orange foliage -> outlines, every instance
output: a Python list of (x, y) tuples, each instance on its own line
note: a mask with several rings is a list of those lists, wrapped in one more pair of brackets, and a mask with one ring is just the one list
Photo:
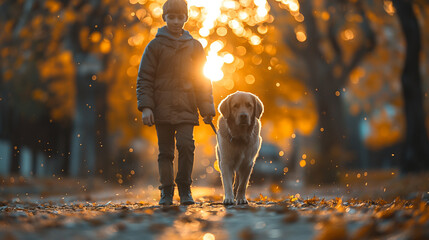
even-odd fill
[(394, 144), (402, 139), (404, 133), (403, 129), (404, 129), (405, 120), (403, 116), (399, 115), (395, 118), (390, 118), (384, 110), (381, 115), (377, 118), (372, 118), (369, 122), (371, 130), (371, 133), (365, 142), (368, 147), (373, 149), (377, 149)]
[[(69, 51), (65, 51), (57, 55), (40, 62), (38, 67), (43, 81), (51, 81), (48, 88), (49, 94), (49, 99), (48, 104), (52, 109), (51, 115), (54, 120), (60, 120), (68, 118), (72, 116), (74, 107), (75, 85), (74, 83), (75, 79), (75, 66), (73, 60), (72, 53)], [(33, 97), (40, 100), (41, 94), (41, 90), (34, 92)]]
[[(303, 76), (295, 73), (300, 73), (300, 56), (292, 49), (285, 46), (282, 31), (278, 26), (291, 26), (294, 40), (306, 43), (310, 37), (304, 26), (308, 18), (302, 14), (299, 1), (275, 1), (275, 6), (265, 1), (207, 1), (189, 0), (189, 19), (185, 27), (197, 39), (201, 41), (208, 55), (207, 77), (218, 80), (212, 85), (216, 105), (228, 94), (237, 90), (250, 91), (259, 96), (266, 106), (262, 122), (269, 128), (263, 139), (278, 142), (288, 142), (295, 132), (308, 136), (316, 129), (318, 115), (314, 98), (311, 93), (315, 89), (308, 89), (303, 82)], [(21, 41), (19, 47), (26, 50), (36, 48), (33, 39), (44, 39), (44, 26), (50, 30), (45, 59), (37, 59), (42, 82), (54, 79), (47, 88), (34, 89), (33, 96), (38, 101), (54, 102), (61, 100), (62, 104), (53, 105), (52, 118), (59, 119), (69, 116), (74, 106), (75, 57), (62, 42), (68, 28), (73, 24), (80, 24), (77, 39), (82, 50), (98, 57), (107, 56), (107, 60), (102, 72), (97, 73), (97, 81), (108, 83), (108, 134), (119, 136), (118, 145), (126, 145), (134, 139), (142, 136), (152, 142), (156, 141), (155, 129), (142, 126), (140, 113), (136, 109), (135, 84), (140, 58), (148, 42), (155, 37), (157, 29), (164, 25), (161, 16), (161, 7), (165, 0), (102, 0), (107, 10), (101, 19), (100, 26), (81, 24), (81, 21), (91, 14), (92, 5), (88, 2), (79, 11), (75, 11), (78, 0), (64, 6), (59, 0), (45, 0), (43, 6), (50, 14), (35, 14), (30, 17), (30, 22), (19, 33)], [(398, 108), (402, 106), (399, 79), (403, 55), (400, 45), (402, 40), (393, 42), (384, 34), (377, 34), (378, 43), (373, 55), (369, 57), (350, 74), (346, 97), (350, 107), (349, 111), (356, 116), (363, 112), (367, 115), (373, 132), (365, 143), (376, 148), (393, 143), (401, 139), (403, 124), (397, 125), (386, 117), (375, 119), (371, 117), (373, 110), (388, 102)], [(362, 17), (352, 12), (346, 16), (348, 23), (342, 27), (337, 38), (348, 61), (362, 37), (358, 24), (362, 21)], [(15, 49), (3, 48), (0, 53), (3, 58), (13, 55), (17, 58), (7, 64), (8, 68), (3, 74), (4, 81), (12, 79), (25, 60)], [(336, 16), (324, 8), (324, 1), (316, 1), (313, 14), (321, 31), (325, 33), (328, 29), (328, 21)], [(398, 27), (395, 20), (368, 10), (367, 14), (377, 33), (385, 33), (383, 23)], [(210, 127), (204, 126), (195, 131), (196, 142), (207, 143), (214, 140)], [(1, 29), (0, 39), (11, 38), (17, 22), (13, 19), (0, 24)], [(328, 62), (334, 60), (335, 54), (328, 40), (323, 40), (320, 47)], [(274, 8), (291, 14), (271, 14)], [(342, 68), (333, 69), (336, 76), (341, 74)], [(121, 16), (121, 21), (113, 21), (113, 16)], [(399, 31), (388, 29), (396, 36)], [(206, 154), (213, 155), (213, 151), (205, 150)], [(402, 122), (402, 117), (395, 117), (397, 121)], [(387, 12), (392, 10), (384, 3)], [(385, 68), (388, 60), (391, 67)]]
[(45, 2), (45, 6), (51, 13), (55, 13), (59, 11), (61, 8), (62, 7), (60, 2), (53, 0), (46, 0)]

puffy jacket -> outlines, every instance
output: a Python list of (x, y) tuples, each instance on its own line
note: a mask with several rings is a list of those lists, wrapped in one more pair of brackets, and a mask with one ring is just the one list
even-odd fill
[(190, 123), (198, 126), (199, 121), (198, 110), (203, 117), (210, 115), (215, 117), (215, 110), (213, 102), (211, 81), (203, 76), (203, 66), (206, 60), (205, 52), (200, 42), (196, 40), (185, 30), (180, 38), (175, 37), (169, 33), (166, 26), (159, 28), (156, 36), (146, 47), (140, 63), (137, 80), (137, 98), (139, 111), (146, 107), (152, 109), (155, 119), (155, 124), (164, 123), (174, 124), (185, 123)]

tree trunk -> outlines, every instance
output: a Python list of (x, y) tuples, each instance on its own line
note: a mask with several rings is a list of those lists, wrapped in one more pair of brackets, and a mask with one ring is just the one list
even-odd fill
[(97, 162), (96, 167), (96, 171), (101, 169), (104, 174), (105, 170), (105, 166), (112, 166), (107, 163), (112, 159), (109, 159), (109, 144), (107, 140), (108, 136), (107, 121), (106, 117), (108, 108), (108, 84), (101, 82), (97, 82), (96, 93), (96, 99), (95, 103), (96, 109), (96, 138), (97, 142), (96, 145), (97, 153), (96, 151), (97, 156), (96, 161)]
[(73, 123), (70, 144), (71, 142), (71, 153), (69, 167), (69, 172), (72, 177), (82, 176), (92, 178), (94, 177), (96, 162), (96, 118), (95, 103), (96, 83), (92, 80), (92, 76), (102, 71), (103, 66), (98, 56), (82, 48), (80, 44), (79, 35), (81, 27), (94, 25), (100, 17), (97, 12), (100, 6), (100, 0), (92, 0), (87, 3), (91, 6), (92, 11), (88, 18), (73, 25), (70, 30), (67, 46), (74, 54), (74, 58), (76, 63), (76, 78), (75, 82), (76, 90), (76, 103), (75, 114)]
[[(318, 106), (319, 116), (319, 124), (315, 131), (320, 144), (318, 156), (316, 156), (314, 165), (307, 161), (308, 172), (307, 175), (306, 182), (313, 185), (316, 184), (335, 184), (337, 180), (341, 163), (345, 162), (345, 157), (344, 153), (346, 148), (344, 136), (344, 125), (342, 101), (340, 97), (335, 95), (335, 90), (328, 86), (326, 86), (317, 91), (315, 95)], [(330, 79), (326, 77), (323, 79)]]
[(9, 137), (11, 142), (11, 146), (12, 148), (10, 149), (11, 153), (11, 157), (10, 172), (13, 174), (19, 174), (20, 164), (20, 151), (22, 146), (21, 143), (21, 135), (20, 122), (21, 124), (20, 118), (16, 116), (16, 111), (12, 110), (8, 112), (10, 113), (9, 118), (11, 124), (10, 127), (10, 135)]
[(406, 136), (403, 153), (401, 157), (401, 170), (405, 173), (412, 172), (416, 172), (429, 169), (429, 144), (425, 122), (425, 116), (423, 108), (422, 87), (420, 76), (420, 71), (419, 60), (421, 48), (421, 37), (418, 22), (415, 14), (413, 10), (412, 1), (404, 0), (394, 0), (393, 3), (395, 8), (405, 37), (406, 45), (406, 56), (401, 80), (404, 99), (404, 109), (406, 120)]
[(5, 169), (0, 170), (0, 175), (5, 175), (3, 176), (9, 175), (11, 169), (11, 165), (13, 157), (13, 147), (10, 142), (11, 134), (10, 135), (11, 129), (11, 117), (12, 117), (8, 103), (8, 94), (6, 85), (3, 78), (3, 67), (2, 60), (0, 57), (0, 158), (0, 162), (4, 165), (0, 166)]
[(61, 167), (63, 170), (63, 175), (65, 175), (69, 173), (70, 160), (70, 156), (71, 140), (71, 130), (72, 128), (69, 122), (65, 123), (67, 124), (61, 125), (60, 124), (59, 128), (62, 133), (63, 134), (58, 134), (57, 138), (59, 139), (58, 149), (60, 153), (61, 156), (64, 160)]
[(96, 131), (95, 120), (96, 119), (94, 105), (95, 102), (94, 97), (94, 88), (89, 86), (91, 83), (91, 78), (92, 74), (88, 74), (87, 72), (79, 73), (79, 69), (76, 80), (76, 108), (73, 125), (74, 124), (71, 137), (71, 150), (70, 175), (74, 177), (81, 176), (91, 176), (94, 174), (96, 157), (95, 150), (96, 139), (95, 132)]
[(7, 112), (6, 99), (6, 87), (4, 83), (3, 76), (3, 69), (2, 60), (0, 57), (0, 139), (2, 139), (6, 137), (6, 131), (7, 127), (6, 123), (7, 117), (6, 110)]
[[(350, 157), (344, 153), (352, 151), (357, 152), (358, 149), (354, 148), (346, 149), (351, 144), (346, 144), (348, 140), (346, 134), (344, 118), (345, 113), (343, 105), (343, 98), (336, 95), (336, 91), (340, 91), (344, 86), (347, 81), (350, 74), (362, 60), (365, 56), (373, 50), (375, 45), (375, 36), (371, 29), (362, 4), (359, 0), (347, 7), (353, 7), (363, 20), (360, 25), (364, 38), (350, 60), (346, 61), (344, 57), (343, 50), (337, 41), (337, 37), (343, 27), (346, 20), (347, 13), (346, 2), (329, 2), (328, 9), (332, 15), (328, 28), (328, 33), (321, 32), (322, 29), (317, 25), (317, 19), (314, 15), (315, 5), (314, 1), (308, 0), (300, 1), (301, 12), (305, 17), (304, 24), (307, 34), (307, 38), (305, 42), (301, 43), (293, 39), (294, 33), (294, 29), (288, 28), (289, 32), (283, 34), (285, 43), (290, 46), (292, 51), (305, 63), (308, 74), (305, 78), (307, 87), (312, 91), (318, 108), (317, 109), (319, 116), (319, 125), (314, 134), (319, 139), (319, 146), (313, 147), (318, 152), (314, 164), (308, 164), (308, 160), (306, 167), (306, 182), (312, 184), (329, 184), (337, 182), (338, 174), (340, 169)], [(329, 35), (328, 40), (334, 50), (333, 60), (329, 62), (320, 47), (322, 42), (326, 40), (326, 35)], [(323, 127), (323, 131), (319, 130)]]

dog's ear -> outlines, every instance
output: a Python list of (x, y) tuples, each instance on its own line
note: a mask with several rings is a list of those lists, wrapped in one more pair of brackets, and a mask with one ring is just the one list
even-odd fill
[(260, 119), (264, 111), (264, 107), (262, 102), (257, 96), (252, 94), (253, 95), (254, 103), (254, 109), (255, 117), (259, 119)]
[(218, 110), (226, 119), (229, 118), (230, 114), (230, 102), (231, 96), (228, 96), (224, 99), (223, 99), (219, 105)]

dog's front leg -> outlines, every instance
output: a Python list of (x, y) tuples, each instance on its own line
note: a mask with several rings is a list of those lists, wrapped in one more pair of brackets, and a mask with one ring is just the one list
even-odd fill
[(238, 188), (240, 179), (239, 176), (239, 171), (236, 171), (234, 181), (233, 187), (234, 199), (236, 199), (237, 195)]
[(248, 204), (248, 202), (246, 198), (246, 192), (251, 173), (253, 168), (253, 164), (249, 165), (248, 165), (240, 167), (239, 171), (239, 175), (240, 179), (239, 180), (239, 184), (236, 195), (237, 204)]
[(230, 205), (234, 204), (234, 198), (232, 185), (233, 177), (234, 172), (232, 167), (225, 163), (221, 163), (220, 169), (221, 167), (222, 182), (225, 194), (223, 203), (226, 205)]

